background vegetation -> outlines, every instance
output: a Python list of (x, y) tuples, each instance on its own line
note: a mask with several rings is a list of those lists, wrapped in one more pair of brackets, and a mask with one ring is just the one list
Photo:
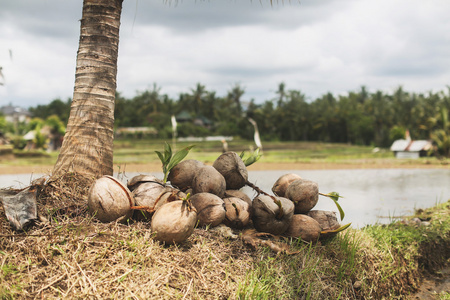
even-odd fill
[[(342, 143), (387, 148), (397, 139), (404, 138), (407, 129), (413, 140), (424, 139), (434, 141), (436, 157), (450, 156), (450, 90), (424, 94), (410, 93), (399, 87), (391, 94), (382, 92), (368, 93), (364, 86), (358, 91), (354, 91), (338, 96), (328, 93), (314, 100), (309, 99), (299, 90), (287, 90), (283, 82), (279, 84), (273, 98), (257, 104), (253, 98), (250, 102), (243, 102), (244, 88), (238, 84), (232, 86), (225, 96), (220, 96), (199, 83), (188, 93), (180, 94), (177, 100), (161, 93), (161, 88), (154, 84), (152, 89), (137, 93), (135, 97), (128, 99), (118, 93), (116, 96), (115, 127), (149, 127), (154, 130), (119, 135), (115, 138), (151, 139), (168, 140), (172, 138), (171, 116), (176, 115), (178, 123), (178, 137), (194, 136), (199, 137), (223, 135), (245, 140), (253, 140), (254, 129), (247, 118), (252, 118), (257, 122), (262, 140), (266, 142), (307, 141), (331, 143)], [(63, 134), (70, 112), (71, 98), (64, 101), (56, 99), (48, 104), (29, 108), (33, 118), (29, 123), (12, 124), (5, 121), (4, 117), (0, 116), (0, 131), (9, 135), (16, 149), (24, 148), (26, 143), (22, 138), (28, 131), (50, 126), (53, 133)], [(37, 145), (44, 142), (36, 140)]]
[[(188, 93), (183, 93), (175, 100), (161, 93), (161, 88), (154, 84), (151, 89), (139, 93), (130, 100), (118, 94), (116, 98), (115, 127), (152, 127), (156, 129), (158, 139), (168, 139), (172, 137), (170, 116), (178, 116), (178, 137), (219, 135), (239, 137), (245, 139), (253, 139), (253, 128), (247, 117), (253, 118), (258, 124), (262, 140), (269, 141), (316, 141), (385, 147), (389, 147), (394, 140), (404, 137), (406, 129), (410, 131), (412, 139), (433, 139), (438, 147), (440, 155), (448, 155), (450, 150), (449, 130), (450, 90), (424, 94), (409, 93), (400, 87), (390, 94), (379, 91), (370, 94), (364, 86), (358, 91), (352, 91), (344, 95), (334, 95), (329, 92), (314, 100), (309, 99), (299, 90), (287, 89), (284, 83), (280, 83), (272, 99), (267, 99), (259, 104), (253, 99), (247, 103), (243, 102), (244, 88), (238, 84), (232, 86), (225, 96), (220, 96), (199, 83)], [(52, 115), (58, 115), (63, 123), (67, 122), (70, 109), (70, 99), (65, 102), (57, 99), (48, 104), (30, 108), (34, 117), (45, 119)]]

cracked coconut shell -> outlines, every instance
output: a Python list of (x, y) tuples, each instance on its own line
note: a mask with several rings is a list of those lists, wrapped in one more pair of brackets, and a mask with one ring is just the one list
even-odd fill
[(229, 227), (237, 229), (241, 229), (248, 225), (251, 219), (251, 212), (250, 214), (251, 208), (248, 203), (241, 199), (236, 197), (230, 197), (228, 198), (224, 198), (223, 200), (225, 204), (226, 214), (223, 223)]
[(133, 212), (131, 208), (136, 203), (129, 189), (118, 180), (111, 176), (103, 176), (95, 181), (89, 190), (88, 197), (88, 204), (89, 212), (102, 222), (108, 222), (115, 221), (124, 222), (132, 216)]
[[(140, 183), (133, 192), (133, 195), (135, 199), (136, 206), (141, 206), (146, 208), (142, 210), (136, 210), (134, 215), (137, 220), (149, 220), (155, 211), (164, 204), (168, 202), (176, 200), (180, 200), (186, 197), (186, 194), (176, 189), (169, 186), (164, 186), (163, 182), (153, 181)], [(154, 210), (152, 212), (147, 210)]]

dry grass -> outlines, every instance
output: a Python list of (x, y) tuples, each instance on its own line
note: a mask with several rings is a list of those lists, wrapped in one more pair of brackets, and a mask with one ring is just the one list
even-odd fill
[[(43, 218), (24, 233), (13, 232), (6, 220), (2, 206), (0, 209), (0, 299), (96, 299), (283, 299), (361, 299), (400, 298), (416, 289), (419, 280), (417, 264), (417, 259), (405, 259), (404, 254), (390, 247), (388, 252), (379, 248), (379, 242), (364, 231), (350, 229), (333, 239), (312, 245), (283, 239), (275, 241), (271, 239), (260, 243), (247, 243), (245, 238), (230, 239), (210, 229), (197, 228), (192, 236), (182, 244), (168, 247), (153, 240), (149, 224), (144, 222), (116, 223), (99, 223), (88, 215), (86, 209), (86, 184), (79, 184), (87, 179), (68, 174), (69, 178), (53, 181), (44, 186), (38, 198), (38, 209)], [(358, 280), (362, 285), (353, 287)]]
[(195, 233), (183, 245), (166, 247), (153, 240), (149, 224), (138, 222), (127, 224), (112, 223), (106, 224), (100, 223), (88, 216), (86, 208), (86, 194), (89, 180), (82, 177), (69, 174), (43, 186), (37, 200), (40, 220), (25, 233), (17, 233), (12, 231), (4, 215), (3, 207), (0, 207), (1, 238), (0, 243), (0, 298), (132, 298), (136, 299), (163, 298), (209, 299), (234, 298), (236, 294), (237, 282), (242, 281), (247, 269), (251, 268), (253, 258), (250, 250), (239, 240), (226, 240), (204, 229), (196, 229)]
[[(215, 251), (215, 241), (203, 230), (181, 246), (165, 248), (152, 240), (150, 230), (146, 224), (138, 223), (129, 226), (118, 224), (99, 224), (89, 221), (80, 221), (67, 226), (45, 230), (45, 234), (38, 236), (40, 232), (33, 232), (34, 236), (8, 239), (3, 242), (2, 249), (12, 255), (3, 257), (2, 265), (18, 266), (22, 269), (11, 269), (9, 276), (17, 278), (2, 283), (3, 292), (8, 290), (14, 294), (28, 297), (61, 298), (115, 298), (119, 299), (132, 298), (137, 299), (162, 298), (215, 299), (231, 297), (235, 292), (233, 282), (241, 280), (228, 273), (228, 267), (239, 269), (247, 267), (249, 262), (236, 264), (232, 262), (241, 245), (231, 245), (222, 251)], [(208, 243), (208, 247), (203, 246)]]

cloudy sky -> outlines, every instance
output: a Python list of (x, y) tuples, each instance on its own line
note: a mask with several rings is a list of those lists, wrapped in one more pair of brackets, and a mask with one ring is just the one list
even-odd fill
[[(156, 84), (162, 88), (162, 92), (176, 99), (180, 93), (188, 92), (199, 82), (222, 97), (236, 82), (245, 88), (244, 101), (252, 99), (261, 102), (273, 98), (279, 82), (285, 82), (287, 89), (301, 90), (310, 100), (329, 92), (339, 94), (357, 90), (364, 84), (371, 91), (381, 90), (391, 92), (400, 85), (407, 91), (418, 92), (443, 91), (450, 82), (450, 0), (294, 0), (274, 1), (272, 7), (269, 0), (172, 0), (124, 0), (120, 38), (117, 89), (126, 97), (130, 98)], [(3, 0), (0, 5), (0, 64), (5, 79), (0, 78), (0, 106), (10, 103), (25, 107), (48, 103), (57, 98), (65, 99), (72, 97), (82, 4), (82, 0)]]

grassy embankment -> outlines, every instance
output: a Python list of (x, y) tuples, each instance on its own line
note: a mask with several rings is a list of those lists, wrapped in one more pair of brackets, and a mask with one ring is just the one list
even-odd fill
[[(450, 201), (420, 212), (418, 217), (429, 222), (421, 225), (406, 221), (383, 225), (370, 226), (359, 230), (351, 228), (332, 239), (323, 241), (313, 245), (296, 240), (282, 239), (272, 241), (280, 249), (284, 244), (286, 252), (276, 252), (264, 246), (253, 247), (238, 237), (243, 232), (235, 232), (236, 238), (225, 237), (211, 229), (197, 228), (192, 236), (181, 245), (166, 247), (153, 240), (148, 223), (137, 222), (126, 225), (114, 223), (106, 224), (99, 223), (69, 205), (61, 210), (56, 210), (50, 200), (40, 208), (49, 216), (49, 221), (32, 228), (24, 234), (11, 232), (0, 207), (0, 299), (42, 298), (47, 299), (59, 298), (174, 299), (399, 299), (416, 291), (425, 272), (434, 272), (448, 262), (450, 243)], [(448, 300), (449, 294), (442, 292), (438, 297)], [(62, 195), (54, 193), (52, 202)]]

